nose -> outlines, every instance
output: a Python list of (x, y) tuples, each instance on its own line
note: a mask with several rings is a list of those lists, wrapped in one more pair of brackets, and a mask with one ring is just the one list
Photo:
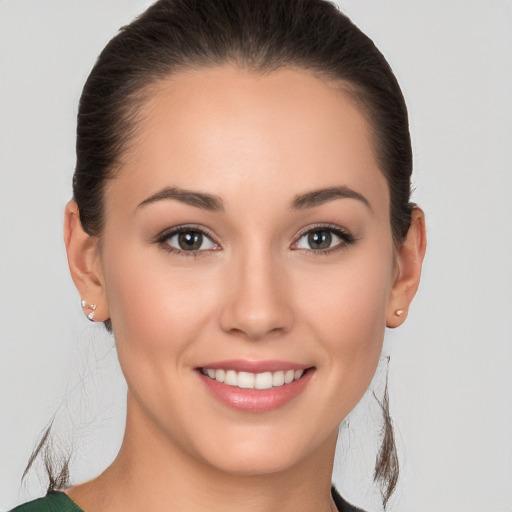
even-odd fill
[(289, 331), (293, 324), (293, 314), (292, 299), (289, 295), (289, 288), (286, 282), (286, 273), (271, 254), (264, 254), (264, 251), (258, 251), (246, 256), (241, 256), (229, 266), (228, 277), (225, 289), (226, 293), (220, 315), (220, 324), (223, 331), (251, 340), (260, 340), (274, 337)]

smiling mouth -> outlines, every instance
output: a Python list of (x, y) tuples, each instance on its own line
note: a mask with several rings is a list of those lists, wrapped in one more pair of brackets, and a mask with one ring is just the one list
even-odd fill
[(265, 390), (286, 385), (301, 379), (304, 374), (308, 372), (308, 369), (288, 370), (281, 370), (273, 372), (252, 373), (250, 372), (220, 369), (202, 368), (200, 370), (203, 374), (211, 379), (229, 386), (245, 389)]

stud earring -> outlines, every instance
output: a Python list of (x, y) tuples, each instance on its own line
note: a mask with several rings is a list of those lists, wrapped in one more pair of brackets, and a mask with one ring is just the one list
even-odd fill
[(87, 302), (86, 301), (82, 299), (81, 301), (81, 305), (83, 309), (87, 309), (92, 311), (90, 313), (86, 315), (87, 317), (90, 321), (94, 321), (95, 311), (97, 307), (95, 304), (87, 304)]
[(399, 309), (395, 310), (395, 315), (398, 317), (402, 317), (404, 314), (404, 310), (402, 309)]

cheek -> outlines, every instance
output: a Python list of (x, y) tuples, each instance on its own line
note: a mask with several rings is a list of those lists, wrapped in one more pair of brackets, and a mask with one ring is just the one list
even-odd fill
[(144, 252), (135, 251), (131, 254), (124, 250), (122, 255), (113, 250), (107, 260), (116, 263), (106, 270), (108, 301), (120, 359), (126, 359), (125, 354), (140, 361), (151, 360), (157, 365), (162, 363), (166, 358), (179, 368), (180, 354), (197, 336), (210, 316), (209, 312), (215, 301), (211, 292), (214, 276), (200, 275), (196, 272), (185, 272), (169, 264), (165, 254), (148, 259)]
[(324, 358), (323, 363), (333, 371), (329, 372), (333, 386), (343, 389), (343, 393), (352, 397), (347, 404), (349, 411), (364, 393), (372, 378), (379, 360), (385, 329), (388, 300), (392, 284), (392, 268), (393, 256), (392, 247), (385, 245), (374, 251), (358, 251), (357, 256), (343, 265), (316, 271), (314, 280), (315, 286), (301, 295), (301, 305), (302, 317), (322, 345)]
[(183, 436), (176, 418), (188, 418), (189, 424), (193, 424), (193, 417), (199, 413), (189, 404), (195, 404), (194, 388), (190, 384), (190, 359), (201, 333), (208, 328), (216, 300), (213, 294), (215, 276), (210, 272), (187, 272), (169, 265), (165, 254), (151, 258), (134, 250), (132, 254), (126, 250), (110, 253), (108, 261), (116, 263), (104, 271), (108, 276), (107, 287), (110, 310), (119, 361), (131, 394), (137, 404), (135, 411), (143, 410), (144, 414), (132, 413), (130, 420), (136, 424), (143, 417), (149, 417), (165, 431), (173, 432), (172, 436)]

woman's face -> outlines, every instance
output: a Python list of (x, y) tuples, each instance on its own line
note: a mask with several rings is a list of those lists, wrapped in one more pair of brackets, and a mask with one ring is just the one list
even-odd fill
[(172, 450), (218, 469), (245, 474), (263, 474), (284, 469), (321, 453), (332, 453), (339, 424), (358, 402), (372, 379), (380, 354), (395, 272), (394, 250), (389, 219), (389, 195), (386, 180), (378, 168), (367, 123), (355, 105), (335, 86), (304, 71), (283, 69), (261, 75), (227, 66), (182, 73), (158, 85), (142, 109), (142, 115), (118, 176), (107, 183), (105, 194), (105, 226), (99, 255), (108, 311), (112, 320), (120, 362), (129, 387), (128, 432), (157, 439), (163, 451)]

